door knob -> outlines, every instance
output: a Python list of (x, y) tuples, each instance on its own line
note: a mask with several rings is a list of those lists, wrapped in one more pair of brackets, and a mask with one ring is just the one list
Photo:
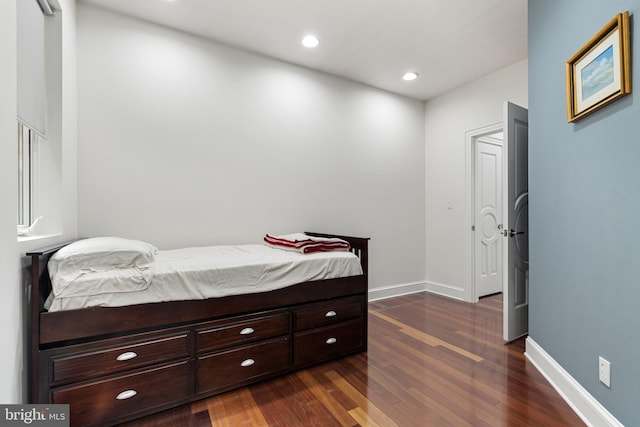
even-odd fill
[[(511, 228), (508, 232), (509, 237), (513, 237), (520, 234), (524, 234), (526, 232), (522, 231), (516, 231), (512, 229)], [(507, 235), (507, 231), (505, 229), (505, 236)]]

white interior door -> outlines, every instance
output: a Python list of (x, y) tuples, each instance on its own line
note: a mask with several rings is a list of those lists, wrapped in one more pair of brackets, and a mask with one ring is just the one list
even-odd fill
[(504, 340), (511, 341), (526, 334), (528, 330), (528, 287), (529, 283), (528, 218), (528, 110), (508, 102), (504, 105), (504, 138), (503, 155), (506, 162), (505, 169), (508, 175), (504, 198), (505, 212), (503, 218), (505, 224), (503, 234), (506, 241), (504, 254), (505, 276), (506, 281), (503, 294)]
[(475, 241), (475, 273), (477, 298), (503, 291), (503, 239), (502, 235), (503, 195), (503, 179), (502, 140), (489, 137), (482, 137), (477, 140), (475, 150), (475, 222), (476, 226)]

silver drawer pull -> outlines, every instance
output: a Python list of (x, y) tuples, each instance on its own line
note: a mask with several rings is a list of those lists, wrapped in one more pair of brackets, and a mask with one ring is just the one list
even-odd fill
[(256, 362), (252, 359), (245, 359), (241, 364), (242, 367), (247, 367), (251, 366)]
[(249, 335), (254, 333), (255, 332), (253, 328), (248, 327), (246, 328), (245, 328), (240, 331), (240, 335)]
[(137, 357), (137, 354), (134, 352), (126, 352), (121, 354), (115, 358), (119, 361), (125, 361), (133, 359)]
[(117, 400), (124, 400), (129, 399), (137, 395), (137, 391), (133, 390), (127, 390), (118, 394), (116, 397)]
[(337, 313), (335, 311), (331, 310), (332, 311), (328, 311), (325, 315), (325, 317), (333, 317), (337, 315)]
[(337, 339), (333, 337), (330, 338), (326, 340), (326, 344), (335, 344), (337, 341)]

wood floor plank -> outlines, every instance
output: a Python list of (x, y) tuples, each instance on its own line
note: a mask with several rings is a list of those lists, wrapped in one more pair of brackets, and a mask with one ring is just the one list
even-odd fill
[(481, 299), (478, 304), (469, 304), (426, 293), (420, 293), (369, 303), (369, 333), (368, 352), (354, 355), (253, 385), (132, 422), (126, 426), (265, 426), (274, 427), (285, 426), (354, 427), (359, 426), (466, 427), (575, 427), (585, 425), (524, 355), (524, 339), (505, 345), (502, 340), (502, 298), (500, 294)]
[(429, 422), (443, 426), (448, 425), (459, 427), (482, 427), (474, 417), (465, 417), (460, 414), (464, 414), (457, 405), (451, 405), (440, 401), (433, 396), (430, 396), (414, 388), (410, 388), (408, 393), (424, 404), (422, 405), (429, 410), (424, 412), (425, 416), (424, 422)]
[(373, 312), (371, 314), (397, 326), (398, 326), (400, 332), (405, 334), (434, 347), (439, 346), (445, 347), (477, 362), (482, 361), (482, 358), (450, 343), (418, 330), (412, 327), (408, 327), (403, 323), (381, 313)]
[(354, 420), (350, 413), (350, 408), (356, 408), (355, 404), (349, 400), (344, 398), (340, 398), (337, 393), (333, 390), (334, 386), (332, 381), (327, 379), (326, 383), (318, 381), (309, 370), (298, 371), (297, 375), (309, 388), (315, 396), (331, 413), (342, 427), (350, 427), (354, 425)]
[(204, 411), (208, 411), (207, 399), (203, 399), (195, 402), (190, 405), (191, 412), (194, 414), (199, 413)]
[(212, 424), (218, 427), (254, 426), (258, 427), (265, 426), (269, 426), (260, 409), (255, 401), (251, 392), (247, 388), (243, 388), (232, 393), (227, 393), (221, 396), (217, 399), (206, 399), (207, 407)]
[(341, 390), (359, 405), (355, 408), (365, 412), (372, 421), (380, 425), (390, 427), (398, 426), (389, 417), (367, 398), (367, 396), (362, 394), (342, 377), (334, 371), (328, 371), (325, 375)]
[[(502, 393), (493, 389), (488, 382), (480, 381), (475, 378), (471, 378), (464, 372), (482, 372), (481, 368), (474, 362), (466, 361), (467, 366), (457, 365), (451, 365), (452, 354), (448, 354), (439, 349), (432, 353), (423, 352), (419, 353), (399, 340), (396, 345), (399, 351), (396, 357), (398, 361), (394, 368), (388, 370), (393, 373), (394, 378), (400, 378), (401, 374), (410, 375), (414, 382), (405, 386), (418, 387), (421, 381), (424, 386), (429, 386), (435, 383), (440, 387), (454, 387), (458, 384), (460, 388), (471, 387), (471, 393), (480, 395), (484, 399), (491, 399), (496, 402), (503, 397)], [(419, 356), (419, 360), (415, 361), (410, 359), (412, 352), (415, 359)]]
[(349, 415), (357, 422), (359, 426), (378, 427), (388, 427), (383, 424), (378, 424), (368, 413), (368, 412), (359, 407), (349, 411)]
[(314, 394), (308, 386), (294, 373), (271, 381), (258, 384), (252, 388), (253, 396), (269, 425), (274, 427), (302, 426), (316, 426), (339, 427), (339, 423), (331, 413)]

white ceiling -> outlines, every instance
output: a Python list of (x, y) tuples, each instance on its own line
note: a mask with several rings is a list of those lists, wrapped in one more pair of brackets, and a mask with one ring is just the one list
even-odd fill
[[(173, 0), (81, 0), (101, 7), (195, 34), (230, 45), (361, 82), (375, 87), (422, 100), (428, 99), (483, 76), (527, 57), (527, 0)], [(301, 46), (300, 41), (306, 33), (314, 33), (320, 40), (320, 46), (312, 50)], [(418, 80), (407, 82), (401, 79), (402, 74), (410, 70), (420, 73)]]

